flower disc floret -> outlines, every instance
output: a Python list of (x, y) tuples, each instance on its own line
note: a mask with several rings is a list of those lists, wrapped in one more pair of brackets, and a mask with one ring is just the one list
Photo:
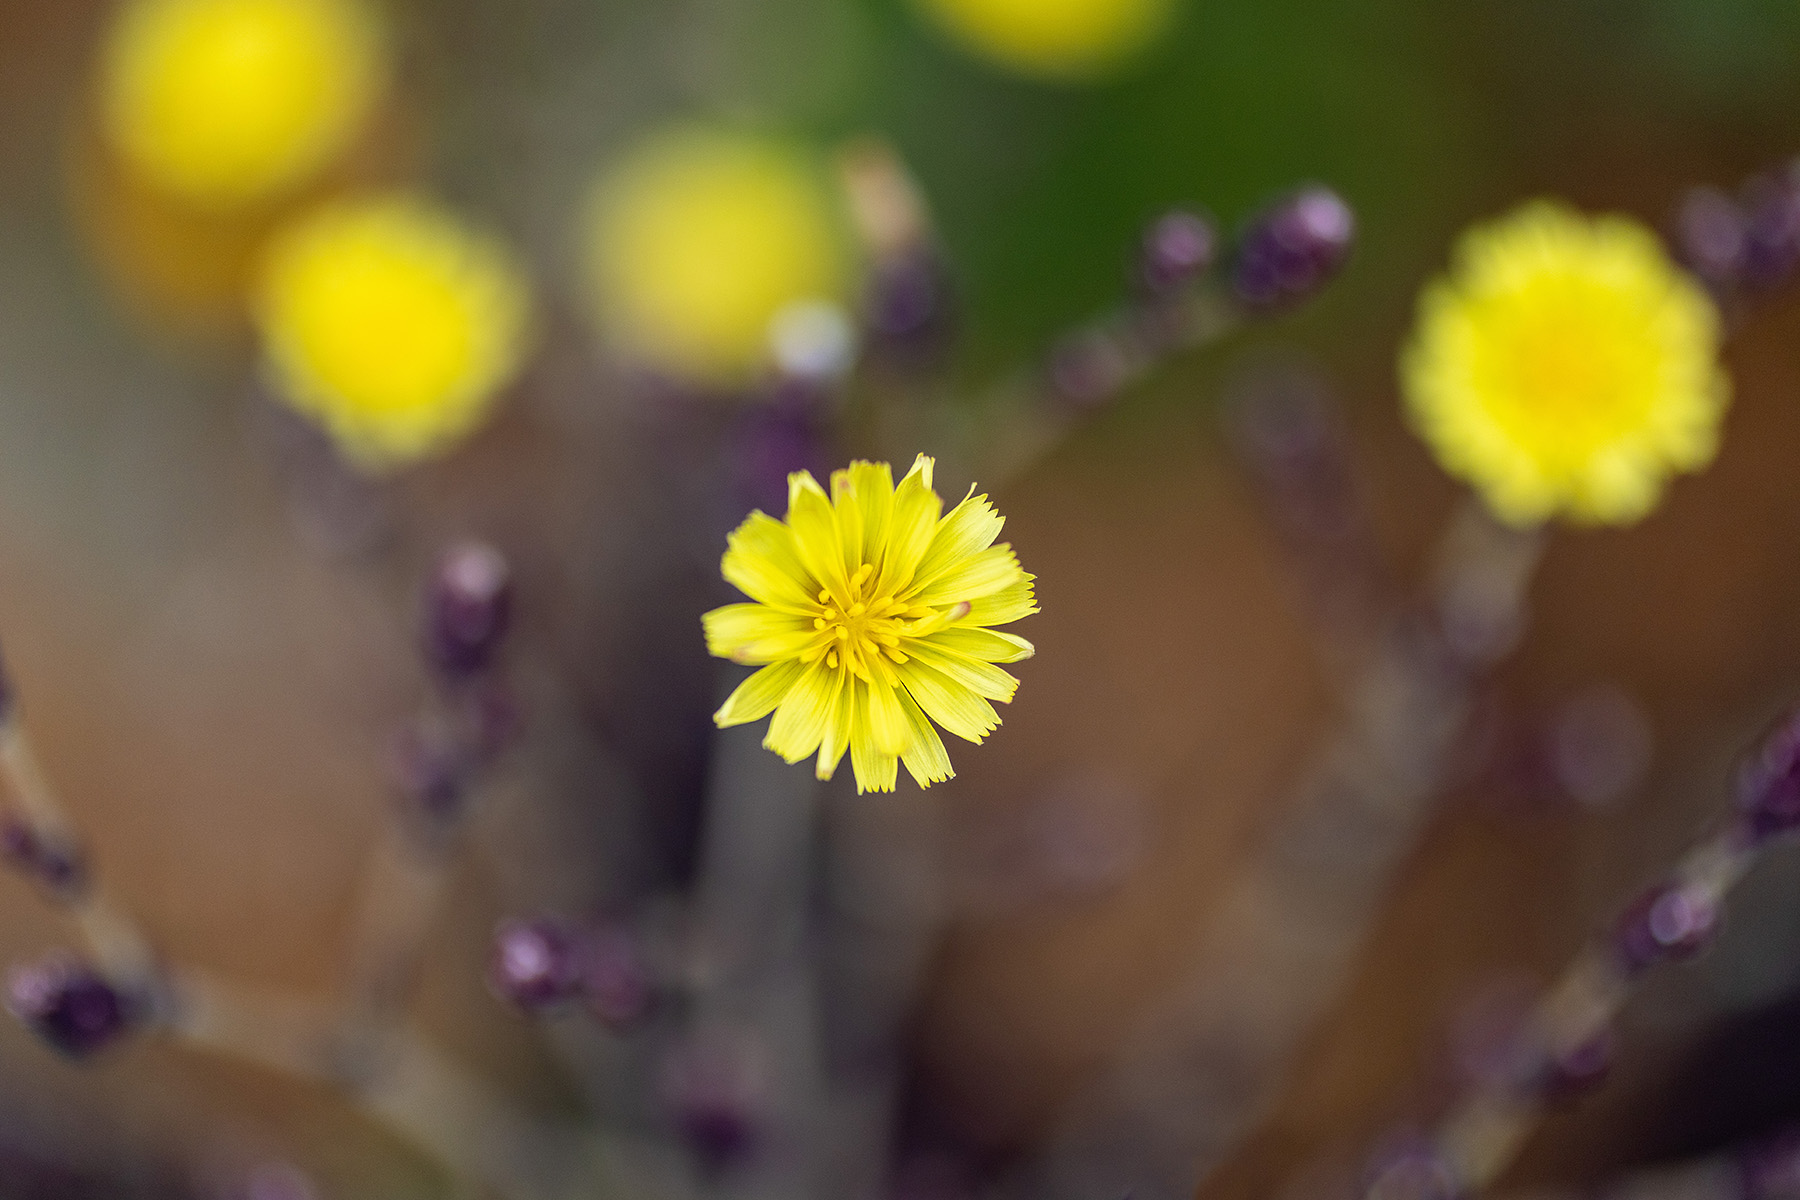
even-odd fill
[(519, 365), (529, 317), (529, 296), (523, 276), (506, 249), (428, 201), (403, 194), (335, 203), (316, 212), (279, 235), (269, 253), (261, 279), (256, 313), (278, 394), (297, 409), (321, 423), (351, 460), (370, 470), (388, 469), (442, 450), (475, 427)]
[(714, 717), (721, 729), (774, 715), (764, 745), (792, 764), (817, 752), (817, 776), (829, 780), (847, 750), (860, 791), (892, 791), (901, 761), (923, 788), (955, 774), (934, 723), (977, 745), (1001, 723), (991, 702), (1010, 703), (1019, 681), (995, 664), (1019, 662), (1035, 653), (1029, 641), (994, 629), (1037, 612), (1032, 583), (1008, 544), (994, 544), (1004, 523), (985, 496), (972, 493), (946, 515), (932, 484), (933, 460), (921, 454), (897, 488), (887, 463), (856, 462), (832, 474), (830, 496), (807, 471), (792, 475), (785, 521), (754, 511), (731, 536), (722, 564), (723, 576), (753, 601), (718, 608), (702, 617), (709, 652), (761, 668), (736, 689)]
[(1423, 293), (1415, 335), (1400, 364), (1410, 420), (1446, 470), (1472, 484), (1500, 518), (1522, 526), (1560, 515), (1580, 523), (1625, 524), (1652, 510), (1669, 475), (1701, 469), (1713, 457), (1730, 384), (1718, 363), (1720, 332), (1717, 310), (1700, 286), (1671, 262), (1652, 233), (1622, 216), (1587, 217), (1557, 204), (1539, 201), (1463, 236), (1451, 274)]

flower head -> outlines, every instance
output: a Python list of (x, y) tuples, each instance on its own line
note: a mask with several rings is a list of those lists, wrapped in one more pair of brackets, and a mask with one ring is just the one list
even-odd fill
[(378, 37), (369, 15), (353, 0), (134, 0), (114, 25), (102, 67), (102, 118), (111, 141), (144, 176), (164, 190), (206, 207), (228, 207), (271, 195), (297, 183), (347, 147), (375, 103), (384, 76)]
[(955, 37), (984, 56), (1020, 74), (1056, 79), (1080, 79), (1104, 73), (1150, 42), (1167, 24), (1173, 5), (1170, 0), (921, 0), (925, 8)]
[(820, 176), (798, 154), (758, 139), (686, 129), (654, 139), (629, 156), (596, 190), (587, 231), (586, 253), (595, 309), (626, 350), (677, 376), (723, 386), (741, 385), (767, 364), (775, 320), (799, 304), (840, 302), (847, 288), (841, 222)]
[(283, 398), (322, 424), (352, 460), (369, 469), (388, 468), (436, 452), (473, 429), (519, 364), (529, 312), (528, 292), (518, 268), (503, 246), (466, 228), (456, 217), (421, 199), (398, 195), (333, 203), (278, 235), (263, 269), (256, 310), (270, 364)]
[(703, 616), (708, 648), (713, 655), (763, 667), (734, 691), (714, 717), (721, 728), (774, 716), (764, 745), (792, 763), (817, 752), (817, 777), (829, 780), (848, 748), (859, 791), (891, 791), (901, 761), (922, 787), (954, 776), (947, 754), (932, 722), (976, 744), (1001, 723), (989, 701), (1010, 702), (1019, 681), (993, 664), (1017, 662), (1034, 654), (1029, 641), (992, 629), (1037, 612), (1031, 581), (1007, 544), (993, 545), (1004, 523), (985, 496), (970, 495), (946, 515), (932, 485), (933, 460), (922, 455), (896, 488), (888, 463), (857, 462), (832, 474), (829, 498), (809, 472), (790, 475), (789, 511), (783, 522), (756, 511), (731, 535), (721, 568), (726, 579), (754, 600), (717, 609)]
[(1473, 484), (1498, 516), (1516, 524), (1534, 523), (1558, 514), (1584, 523), (1630, 523), (1653, 509), (1668, 475), (1702, 468), (1712, 457), (1730, 386), (1717, 361), (1720, 335), (1716, 309), (1700, 287), (1670, 262), (1650, 232), (1622, 217), (1589, 218), (1549, 202), (1537, 202), (1464, 236), (1452, 274), (1424, 292), (1416, 332), (1401, 365), (1411, 421), (1447, 470)]

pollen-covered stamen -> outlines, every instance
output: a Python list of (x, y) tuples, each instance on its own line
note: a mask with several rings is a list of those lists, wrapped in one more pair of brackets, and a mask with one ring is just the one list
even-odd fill
[(897, 682), (891, 666), (911, 661), (904, 648), (905, 640), (925, 636), (964, 616), (971, 610), (966, 602), (944, 610), (917, 604), (887, 593), (864, 599), (875, 571), (873, 564), (864, 563), (848, 576), (846, 593), (841, 597), (824, 588), (818, 593), (820, 608), (812, 623), (816, 638), (799, 657), (808, 664), (823, 660), (829, 670), (844, 670), (865, 681), (878, 677), (891, 684)]

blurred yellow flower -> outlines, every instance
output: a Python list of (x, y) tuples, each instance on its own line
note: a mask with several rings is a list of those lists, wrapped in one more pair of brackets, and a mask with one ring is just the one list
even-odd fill
[(1415, 333), (1401, 363), (1410, 420), (1447, 471), (1473, 484), (1496, 514), (1512, 524), (1532, 524), (1560, 514), (1581, 523), (1630, 523), (1653, 509), (1669, 474), (1702, 468), (1714, 454), (1730, 383), (1719, 365), (1720, 320), (1707, 294), (1668, 259), (1656, 237), (1632, 220), (1611, 216), (1589, 218), (1553, 202), (1536, 202), (1464, 235), (1450, 275), (1424, 292)]
[(264, 263), (255, 310), (276, 384), (285, 400), (323, 425), (350, 459), (369, 469), (389, 468), (443, 449), (475, 427), (519, 365), (529, 314), (528, 287), (513, 259), (501, 244), (469, 230), (450, 214), (420, 198), (396, 195), (333, 203), (278, 234)]
[(847, 288), (847, 269), (840, 218), (821, 176), (794, 152), (755, 138), (685, 129), (655, 138), (634, 152), (596, 188), (586, 231), (586, 259), (596, 312), (627, 351), (677, 376), (727, 388), (748, 382), (768, 362), (772, 321), (795, 304), (839, 301)]
[(1168, 24), (1174, 0), (919, 0), (938, 22), (972, 49), (1010, 69), (1028, 75), (1060, 79), (1078, 79), (1104, 73), (1150, 42)]
[(102, 120), (110, 139), (126, 159), (159, 188), (206, 207), (230, 207), (274, 194), (300, 182), (346, 148), (364, 121), (382, 85), (383, 70), (378, 35), (368, 14), (352, 0), (131, 0), (114, 24), (103, 61)]
[(896, 489), (887, 463), (856, 462), (832, 474), (830, 498), (807, 471), (790, 476), (789, 510), (784, 522), (755, 511), (731, 536), (721, 567), (725, 578), (755, 601), (722, 607), (702, 617), (710, 653), (761, 668), (734, 691), (714, 717), (721, 729), (774, 714), (764, 745), (793, 764), (817, 751), (817, 776), (829, 780), (848, 748), (859, 791), (892, 791), (901, 761), (922, 787), (953, 777), (949, 758), (932, 722), (976, 744), (1001, 723), (989, 701), (1010, 702), (1019, 681), (996, 666), (1033, 655), (1029, 641), (991, 629), (1037, 612), (1032, 583), (1008, 545), (992, 545), (1004, 522), (984, 496), (971, 495), (946, 515), (932, 484), (933, 460), (921, 455)]

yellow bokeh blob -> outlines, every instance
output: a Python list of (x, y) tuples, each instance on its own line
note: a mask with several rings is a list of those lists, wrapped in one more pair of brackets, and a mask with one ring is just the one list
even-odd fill
[(1175, 0), (918, 0), (939, 23), (969, 48), (1017, 73), (1052, 79), (1077, 80), (1105, 73), (1151, 42), (1168, 24)]
[(347, 147), (364, 123), (382, 87), (384, 74), (379, 35), (369, 15), (353, 0), (132, 0), (118, 17), (106, 48), (101, 85), (101, 118), (110, 143), (150, 183), (195, 205), (226, 209), (271, 196), (300, 183)]
[(772, 321), (794, 303), (840, 300), (846, 288), (847, 269), (840, 218), (822, 176), (795, 152), (759, 139), (685, 129), (653, 139), (627, 158), (596, 187), (586, 229), (586, 259), (595, 307), (603, 323), (625, 351), (675, 375), (708, 384), (730, 387), (745, 383), (768, 362)]
[(258, 288), (256, 314), (276, 388), (283, 399), (322, 424), (351, 461), (378, 471), (446, 449), (476, 426), (519, 365), (530, 310), (525, 281), (507, 250), (428, 201), (396, 195), (334, 203), (276, 236)]

